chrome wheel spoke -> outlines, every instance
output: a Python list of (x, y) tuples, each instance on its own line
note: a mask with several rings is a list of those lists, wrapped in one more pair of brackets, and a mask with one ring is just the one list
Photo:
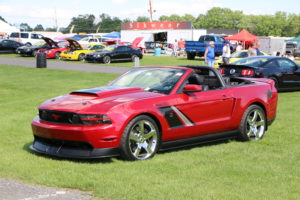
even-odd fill
[(258, 113), (255, 109), (253, 117), (251, 121), (254, 122), (256, 121), (258, 116)]
[(140, 121), (139, 124), (139, 131), (141, 135), (144, 135), (145, 131), (144, 121)]
[(263, 119), (262, 121), (258, 121), (256, 124), (257, 126), (261, 126), (265, 125), (265, 123)]
[(134, 154), (137, 158), (139, 156), (141, 151), (141, 147), (138, 145), (134, 152)]
[(147, 140), (154, 136), (155, 134), (156, 136), (156, 132), (157, 131), (153, 130), (148, 133), (144, 135), (144, 138)]
[(138, 138), (139, 140), (138, 136), (134, 135), (131, 135), (129, 138), (129, 139), (134, 141), (137, 142), (138, 142)]
[(148, 145), (146, 149), (147, 153), (150, 154), (152, 153), (151, 145)]

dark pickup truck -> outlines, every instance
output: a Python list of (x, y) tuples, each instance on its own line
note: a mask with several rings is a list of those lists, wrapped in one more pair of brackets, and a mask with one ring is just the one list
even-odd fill
[(213, 35), (201, 35), (198, 41), (186, 41), (186, 48), (187, 58), (190, 60), (194, 59), (196, 55), (201, 57), (203, 56), (206, 49), (209, 45), (209, 42), (212, 41), (215, 43), (215, 52), (216, 56), (218, 56), (222, 54), (222, 50), (225, 44), (226, 40), (223, 37), (225, 36)]

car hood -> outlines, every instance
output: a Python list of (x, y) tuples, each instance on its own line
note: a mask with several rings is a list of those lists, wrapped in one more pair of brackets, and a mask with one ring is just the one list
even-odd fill
[(75, 91), (67, 95), (57, 97), (46, 101), (39, 106), (39, 109), (53, 110), (60, 111), (80, 113), (88, 113), (99, 112), (106, 113), (112, 108), (118, 105), (142, 99), (163, 96), (165, 95), (163, 94), (147, 92), (140, 88), (127, 87), (109, 86), (105, 87), (94, 88)]

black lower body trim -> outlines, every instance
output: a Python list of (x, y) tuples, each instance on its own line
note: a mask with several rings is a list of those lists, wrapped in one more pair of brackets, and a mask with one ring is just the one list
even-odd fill
[(225, 140), (232, 139), (237, 137), (237, 130), (233, 130), (235, 131), (230, 131), (218, 133), (216, 133), (200, 136), (189, 138), (172, 141), (163, 142), (161, 146), (160, 151), (162, 151), (180, 148), (197, 145), (206, 143), (220, 141)]
[(59, 157), (69, 158), (86, 159), (97, 158), (112, 157), (119, 156), (119, 148), (101, 148), (97, 149), (93, 148), (81, 148), (83, 149), (73, 147), (65, 146), (63, 145), (65, 144), (57, 145), (53, 145), (45, 143), (41, 141), (35, 140), (31, 146), (29, 147), (32, 151), (43, 154)]

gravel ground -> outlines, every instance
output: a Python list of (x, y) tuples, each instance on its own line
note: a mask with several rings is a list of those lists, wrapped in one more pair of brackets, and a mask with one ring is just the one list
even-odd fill
[(93, 196), (89, 193), (85, 193), (80, 191), (67, 189), (57, 188), (46, 187), (33, 185), (25, 184), (19, 181), (7, 179), (0, 179), (0, 199), (3, 200), (87, 200), (91, 198)]
[[(51, 69), (66, 70), (70, 70), (88, 72), (98, 72), (103, 73), (118, 74), (122, 74), (126, 72), (132, 68), (125, 67), (105, 66), (101, 66), (96, 64), (80, 63), (63, 62), (59, 61), (54, 61), (50, 60), (52, 61), (47, 61), (47, 68)], [(34, 59), (18, 58), (4, 57), (0, 57), (0, 64), (5, 65), (13, 65), (34, 68), (36, 67), (36, 60)]]

